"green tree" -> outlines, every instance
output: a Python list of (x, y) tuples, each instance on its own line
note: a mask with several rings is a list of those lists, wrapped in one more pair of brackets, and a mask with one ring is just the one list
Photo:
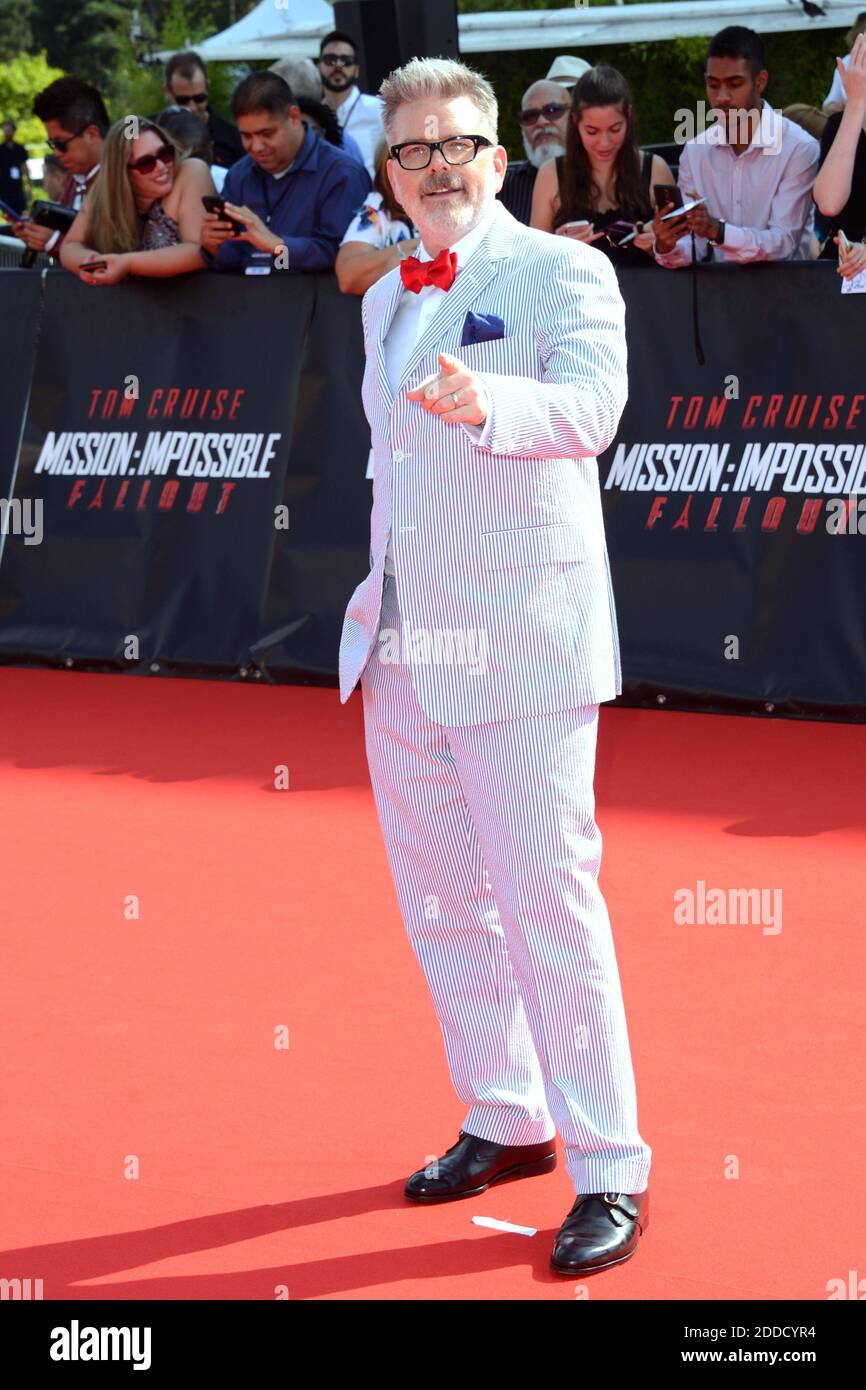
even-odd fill
[(76, 0), (72, 5), (66, 0), (38, 0), (32, 22), (35, 43), (46, 50), (49, 61), (101, 88), (105, 83), (106, 75), (113, 72), (129, 36), (134, 5), (131, 0)]
[(20, 53), (25, 52), (32, 47), (33, 39), (31, 23), (33, 12), (33, 0), (0, 0), (0, 61), (8, 61)]
[(17, 140), (26, 147), (30, 156), (38, 156), (48, 152), (45, 129), (41, 121), (32, 114), (33, 101), (36, 95), (51, 82), (62, 75), (62, 71), (49, 65), (45, 53), (35, 56), (21, 54), (9, 62), (0, 63), (0, 119), (13, 119), (17, 125)]

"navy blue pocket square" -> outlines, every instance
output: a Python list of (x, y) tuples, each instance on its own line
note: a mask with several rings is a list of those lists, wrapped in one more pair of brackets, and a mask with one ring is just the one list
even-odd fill
[(479, 314), (469, 311), (464, 321), (461, 342), (461, 346), (504, 338), (505, 333), (505, 326), (503, 320), (492, 314)]

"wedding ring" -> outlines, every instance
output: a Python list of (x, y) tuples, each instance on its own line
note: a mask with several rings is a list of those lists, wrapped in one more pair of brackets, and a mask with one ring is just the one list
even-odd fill
[(452, 402), (456, 405), (458, 401), (459, 391), (452, 393)]

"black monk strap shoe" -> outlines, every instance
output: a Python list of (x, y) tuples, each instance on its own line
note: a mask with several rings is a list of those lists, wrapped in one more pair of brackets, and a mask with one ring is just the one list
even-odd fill
[(579, 1195), (557, 1234), (551, 1259), (551, 1267), (558, 1272), (574, 1275), (593, 1273), (624, 1262), (635, 1253), (640, 1236), (647, 1230), (649, 1212), (648, 1191), (632, 1195), (620, 1193), (586, 1194)]
[(551, 1172), (556, 1166), (555, 1138), (532, 1145), (507, 1146), (480, 1139), (461, 1130), (459, 1140), (434, 1164), (413, 1174), (407, 1181), (404, 1191), (407, 1197), (420, 1202), (442, 1202), (477, 1195), (485, 1191), (492, 1184)]

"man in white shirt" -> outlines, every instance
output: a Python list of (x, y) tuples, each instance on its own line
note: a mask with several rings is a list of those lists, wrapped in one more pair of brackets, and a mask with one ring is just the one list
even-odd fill
[(382, 103), (379, 97), (362, 93), (356, 84), (359, 71), (356, 45), (351, 36), (341, 31), (335, 30), (323, 38), (317, 63), (324, 91), (324, 99), (334, 112), (342, 129), (352, 137), (359, 147), (366, 167), (372, 180), (375, 176), (375, 157), (377, 145), (383, 134), (382, 119)]
[(712, 259), (743, 264), (765, 260), (807, 260), (814, 217), (812, 188), (817, 173), (820, 149), (815, 138), (774, 110), (762, 99), (768, 81), (763, 42), (753, 30), (733, 25), (717, 34), (709, 44), (705, 77), (708, 103), (717, 121), (685, 145), (679, 163), (678, 182), (686, 201), (699, 195), (705, 202), (685, 215), (663, 222), (658, 209), (653, 220), (655, 259), (666, 268), (677, 268), (692, 263), (692, 232), (697, 261)]
[(621, 692), (621, 671), (596, 459), (613, 440), (628, 392), (625, 308), (611, 262), (594, 248), (524, 226), (497, 200), (508, 158), (498, 139), (496, 94), (484, 76), (453, 60), (414, 58), (382, 85), (391, 189), (422, 237), (419, 252), (374, 281), (361, 299), (366, 362), (362, 391), (375, 457), (370, 571), (349, 599), (339, 648), (340, 698), (344, 704), (360, 679), (370, 777), (403, 920), (433, 996), (456, 1092), (469, 1106), (458, 1139), (440, 1159), (410, 1175), (403, 1192), (417, 1203), (456, 1201), (504, 1180), (544, 1174), (555, 1166), (558, 1130), (576, 1197), (554, 1241), (551, 1266), (572, 1278), (631, 1259), (647, 1224), (650, 1148), (640, 1136), (625, 1014), (609, 917), (598, 883), (601, 837), (594, 818), (593, 781), (599, 703)]

